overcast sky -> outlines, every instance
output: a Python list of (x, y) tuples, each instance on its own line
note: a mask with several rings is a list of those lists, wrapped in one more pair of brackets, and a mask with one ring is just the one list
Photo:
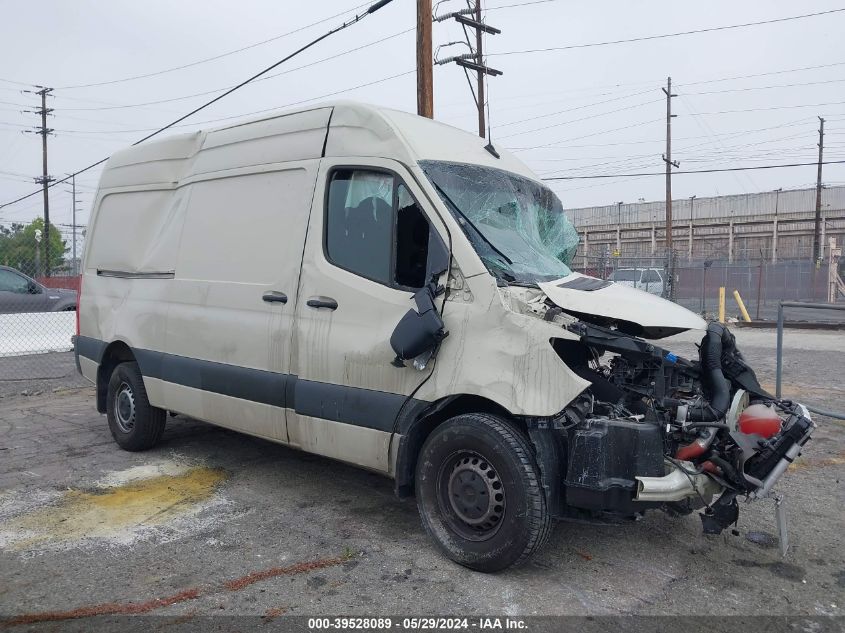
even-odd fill
[[(818, 115), (826, 116), (826, 160), (845, 159), (845, 12), (772, 24), (615, 45), (515, 54), (528, 49), (559, 47), (746, 23), (844, 8), (845, 0), (667, 1), (484, 0), (487, 22), (503, 30), (501, 35), (487, 37), (488, 64), (505, 72), (489, 81), (493, 142), (515, 150), (540, 175), (623, 174), (663, 170), (665, 102), (661, 88), (671, 74), (679, 97), (673, 100), (673, 155), (683, 170), (816, 161)], [(40, 136), (21, 133), (23, 126), (38, 123), (34, 114), (22, 114), (20, 104), (37, 106), (36, 95), (22, 94), (20, 82), (54, 86), (50, 168), (57, 177), (99, 160), (213, 97), (215, 93), (179, 99), (232, 86), (342, 21), (349, 13), (280, 38), (285, 33), (362, 5), (356, 0), (301, 2), (270, 0), (25, 1), (1, 0), (0, 43), (0, 204), (35, 189), (27, 177), (41, 174)], [(415, 0), (394, 0), (389, 6), (275, 70), (288, 72), (242, 89), (188, 120), (200, 122), (335, 98), (350, 98), (415, 112)], [(674, 198), (812, 186), (816, 167), (808, 167), (674, 177)], [(663, 177), (559, 181), (552, 185), (566, 208), (664, 198)], [(435, 119), (469, 130), (477, 129), (474, 105), (462, 70), (453, 64), (435, 68)], [(40, 195), (0, 210), (0, 222), (31, 219), (41, 213)], [(85, 223), (99, 172), (95, 169), (79, 177), (80, 223)], [(70, 196), (61, 184), (51, 190), (52, 219), (70, 223)], [(212, 61), (145, 78), (87, 87), (74, 87), (150, 74), (222, 54), (272, 38), (269, 42)], [(464, 37), (454, 22), (434, 24), (435, 46)], [(825, 166), (826, 183), (845, 182), (845, 165)], [(462, 0), (449, 0), (439, 6), (440, 13), (463, 7)], [(185, 131), (219, 123), (180, 126)], [(456, 47), (442, 51), (442, 56), (465, 51)]]

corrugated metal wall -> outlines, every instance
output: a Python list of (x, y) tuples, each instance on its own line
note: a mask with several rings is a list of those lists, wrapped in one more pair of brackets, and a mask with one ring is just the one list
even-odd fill
[[(815, 188), (774, 192), (770, 192), (703, 198), (696, 198), (692, 204), (694, 220), (774, 214), (777, 201), (778, 214), (814, 212), (816, 193)], [(638, 223), (663, 222), (665, 218), (665, 201), (648, 202), (583, 208), (567, 210), (567, 215), (577, 228)], [(824, 188), (822, 195), (822, 211), (845, 209), (845, 186)], [(673, 201), (673, 217), (676, 222), (688, 222), (690, 218), (691, 201), (686, 198)]]

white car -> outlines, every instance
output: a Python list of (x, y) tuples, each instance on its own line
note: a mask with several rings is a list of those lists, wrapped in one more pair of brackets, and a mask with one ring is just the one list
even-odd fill
[(613, 272), (609, 278), (610, 280), (622, 285), (638, 289), (656, 295), (663, 296), (665, 287), (665, 274), (662, 269), (656, 268), (620, 268)]

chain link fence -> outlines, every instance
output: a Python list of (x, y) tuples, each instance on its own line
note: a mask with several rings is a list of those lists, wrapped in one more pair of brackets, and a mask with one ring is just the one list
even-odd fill
[[(837, 266), (828, 262), (816, 265), (807, 258), (784, 260), (773, 263), (765, 259), (734, 261), (723, 259), (709, 259), (689, 260), (685, 257), (661, 255), (637, 256), (616, 256), (612, 250), (597, 251), (576, 256), (572, 268), (578, 272), (627, 285), (671, 300), (707, 318), (715, 318), (718, 311), (720, 286), (726, 290), (726, 314), (732, 318), (742, 319), (739, 308), (733, 297), (734, 290), (739, 293), (752, 319), (775, 321), (778, 304), (781, 300), (827, 302), (830, 294), (830, 265)], [(841, 292), (834, 292), (838, 301), (845, 301)], [(834, 276), (844, 272), (834, 269)], [(833, 320), (842, 319), (834, 315), (830, 315)]]
[(41, 219), (26, 224), (22, 223), (0, 226), (0, 395), (16, 391), (16, 383), (54, 380), (68, 377), (75, 369), (71, 339), (76, 329), (76, 310), (80, 285), (80, 260), (83, 247), (83, 227), (50, 226), (49, 239)]

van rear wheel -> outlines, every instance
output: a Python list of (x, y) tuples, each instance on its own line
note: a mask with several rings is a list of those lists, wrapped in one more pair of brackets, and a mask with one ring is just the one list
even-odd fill
[(107, 395), (107, 415), (109, 427), (113, 438), (120, 447), (128, 451), (142, 451), (153, 447), (161, 439), (166, 423), (166, 411), (152, 406), (149, 402), (141, 373), (136, 362), (124, 362), (116, 366), (109, 381)]
[(495, 572), (523, 562), (542, 546), (550, 531), (551, 523), (537, 468), (528, 439), (519, 430), (501, 418), (486, 414), (465, 414), (454, 417), (435, 428), (424, 444), (417, 462), (415, 483), (417, 502), (424, 527), (443, 552), (455, 562), (478, 571)]

